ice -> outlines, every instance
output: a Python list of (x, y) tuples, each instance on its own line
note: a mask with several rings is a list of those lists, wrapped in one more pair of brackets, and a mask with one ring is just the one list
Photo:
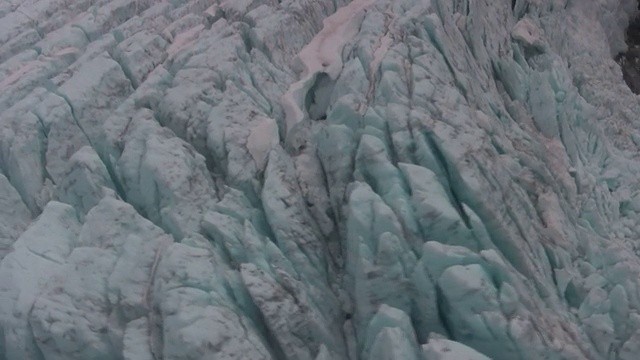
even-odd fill
[(59, 199), (67, 203), (71, 203), (76, 204), (81, 219), (95, 206), (99, 203), (101, 199), (108, 197), (117, 198), (116, 188), (110, 177), (107, 169), (93, 149), (88, 146), (84, 146), (72, 155), (64, 170), (66, 170), (57, 181), (59, 185), (57, 195)]
[[(198, 358), (206, 358), (212, 352), (223, 359), (240, 359), (244, 356), (257, 359), (272, 359), (271, 355), (251, 322), (232, 302), (234, 295), (227, 292), (227, 286), (233, 286), (225, 281), (226, 274), (215, 261), (207, 256), (212, 253), (210, 249), (191, 245), (175, 244), (166, 249), (158, 268), (152, 298), (154, 308), (158, 309), (158, 321), (165, 321), (163, 325), (152, 331), (151, 335), (157, 334), (160, 339), (167, 339), (162, 343), (158, 343), (155, 356), (160, 353), (167, 359)], [(222, 270), (215, 278), (208, 275), (217, 272), (213, 269)], [(162, 323), (151, 323), (152, 328)]]
[(430, 340), (427, 344), (422, 347), (425, 360), (488, 360), (489, 358), (466, 346), (457, 342), (446, 339), (435, 338)]
[(417, 348), (417, 340), (409, 318), (406, 313), (398, 309), (385, 305), (381, 305), (376, 314), (371, 320), (367, 329), (366, 340), (362, 358), (371, 359), (394, 359), (398, 358), (409, 359), (418, 359)]
[(46, 354), (46, 359), (77, 359), (94, 358), (99, 359), (108, 358), (114, 350), (109, 341), (109, 304), (105, 290), (107, 284), (106, 277), (113, 267), (116, 257), (107, 250), (95, 248), (76, 247), (71, 253), (57, 275), (52, 277), (29, 311), (29, 324), (39, 350)]
[[(342, 7), (323, 21), (323, 28), (298, 54), (294, 60), (300, 64), (301, 69), (299, 81), (292, 84), (281, 100), (285, 112), (286, 128), (287, 132), (296, 124), (304, 119), (305, 115), (304, 109), (300, 109), (300, 105), (318, 76), (326, 75), (329, 79), (334, 80), (338, 77), (343, 67), (342, 54), (343, 47), (357, 34), (359, 24), (364, 14), (364, 10), (374, 2), (371, 0), (354, 0), (346, 6)], [(325, 98), (329, 94), (324, 94)]]
[(626, 85), (614, 55), (625, 50), (625, 29), (637, 11), (636, 0), (537, 1), (359, 0), (266, 0), (92, 1), (40, 0), (0, 2), (0, 360), (98, 359), (290, 359), (561, 360), (634, 360), (640, 348), (639, 176), (638, 99)]
[[(31, 311), (35, 303), (49, 282), (56, 274), (63, 273), (65, 260), (70, 254), (77, 241), (80, 226), (74, 210), (71, 206), (56, 202), (51, 202), (45, 208), (37, 221), (24, 232), (13, 245), (14, 251), (5, 256), (0, 266), (0, 321), (3, 325), (3, 355), (8, 359), (39, 359), (41, 352), (35, 342), (35, 335), (30, 324)], [(38, 239), (47, 239), (43, 241)]]
[(123, 336), (123, 346), (122, 355), (125, 360), (133, 360), (137, 359), (142, 360), (153, 360), (153, 356), (149, 345), (148, 336), (148, 329), (149, 327), (147, 318), (139, 318), (139, 319), (132, 321), (128, 324)]
[(7, 254), (11, 252), (13, 244), (24, 230), (26, 230), (28, 224), (31, 219), (31, 214), (21, 198), (18, 192), (4, 175), (0, 174), (0, 191), (3, 195), (0, 199), (0, 261)]
[[(167, 44), (163, 38), (149, 30), (145, 31), (143, 30), (120, 42), (114, 56), (133, 87), (137, 87), (145, 80), (149, 73), (164, 61), (173, 51), (170, 48), (165, 51)], [(174, 42), (173, 46), (178, 44)]]
[(279, 144), (279, 137), (277, 123), (272, 118), (265, 118), (258, 123), (255, 127), (251, 129), (249, 136), (247, 139), (247, 148), (256, 164), (256, 169), (264, 169), (268, 155), (271, 149), (275, 147)]

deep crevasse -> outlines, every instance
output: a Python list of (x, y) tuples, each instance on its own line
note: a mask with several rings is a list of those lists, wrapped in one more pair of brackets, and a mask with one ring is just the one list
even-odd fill
[(640, 213), (638, 100), (625, 85), (613, 57), (624, 48), (624, 28), (638, 7), (635, 1), (354, 0), (94, 1), (0, 1), (0, 360), (97, 359), (424, 359), (428, 360), (497, 359), (636, 359), (640, 346), (640, 253), (637, 249)]

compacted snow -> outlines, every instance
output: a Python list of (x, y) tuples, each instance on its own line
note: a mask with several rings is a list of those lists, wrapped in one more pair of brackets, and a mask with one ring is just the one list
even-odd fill
[(636, 0), (113, 0), (0, 0), (0, 359), (13, 360), (355, 359), (460, 360), (513, 359), (636, 360), (640, 351), (640, 103), (626, 84), (615, 56), (625, 50), (625, 29), (637, 10)]

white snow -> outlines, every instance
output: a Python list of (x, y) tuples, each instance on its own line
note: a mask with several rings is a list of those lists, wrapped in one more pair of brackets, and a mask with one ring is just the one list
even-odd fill
[(256, 120), (257, 124), (251, 128), (250, 133), (247, 139), (247, 149), (251, 155), (256, 164), (256, 168), (260, 170), (264, 169), (269, 152), (272, 148), (279, 144), (278, 126), (275, 120), (271, 118), (264, 117)]
[(340, 9), (323, 21), (323, 29), (300, 51), (295, 60), (302, 68), (299, 81), (292, 84), (282, 98), (282, 103), (285, 113), (285, 120), (287, 133), (296, 124), (304, 119), (304, 111), (301, 107), (306, 93), (312, 85), (312, 81), (317, 73), (324, 72), (333, 80), (337, 78), (343, 68), (342, 55), (342, 49), (357, 34), (359, 25), (362, 21), (366, 10), (374, 1), (370, 0), (355, 0)]
[(521, 41), (530, 46), (540, 46), (543, 42), (544, 33), (530, 18), (526, 18), (519, 21), (515, 26), (512, 32), (512, 36), (516, 39)]

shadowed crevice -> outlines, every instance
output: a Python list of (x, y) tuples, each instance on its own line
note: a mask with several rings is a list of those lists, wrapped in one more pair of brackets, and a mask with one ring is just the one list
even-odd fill
[(623, 78), (633, 93), (640, 94), (640, 14), (637, 14), (631, 21), (625, 32), (625, 42), (627, 43), (628, 47), (627, 51), (619, 53), (615, 58), (615, 60), (621, 67)]

